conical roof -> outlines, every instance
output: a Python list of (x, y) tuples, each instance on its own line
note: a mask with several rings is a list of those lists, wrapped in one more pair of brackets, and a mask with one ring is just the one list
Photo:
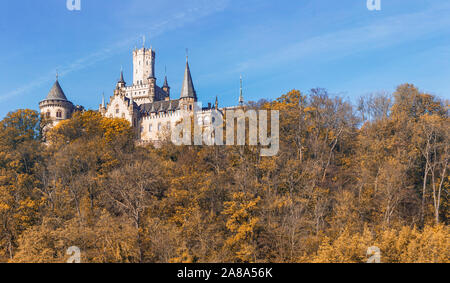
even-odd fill
[(56, 81), (49, 92), (46, 98), (46, 100), (67, 100), (67, 99), (57, 79)]
[(123, 75), (123, 70), (121, 70), (120, 79), (119, 78), (119, 83), (125, 83)]
[(191, 75), (189, 66), (188, 61), (186, 61), (186, 65), (183, 83), (181, 93), (181, 98), (193, 98), (197, 99), (197, 98), (196, 94)]

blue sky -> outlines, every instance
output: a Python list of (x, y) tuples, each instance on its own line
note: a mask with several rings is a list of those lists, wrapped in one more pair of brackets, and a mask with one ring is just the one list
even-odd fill
[(305, 92), (314, 87), (321, 87), (352, 100), (360, 96), (382, 91), (393, 92), (398, 84), (407, 82), (416, 84), (420, 89), (444, 98), (450, 98), (450, 2), (445, 0), (381, 0), (382, 11), (368, 11), (365, 0), (281, 0), (277, 1), (255, 0), (81, 0), (81, 11), (67, 11), (66, 0), (16, 0), (3, 2), (0, 12), (0, 86), (0, 118), (10, 111), (21, 108), (37, 109), (38, 102), (45, 97), (55, 80), (55, 69), (59, 70), (61, 84), (70, 101), (97, 110), (103, 91), (107, 97), (111, 95), (122, 65), (127, 83), (132, 81), (132, 48), (142, 46), (142, 35), (146, 35), (148, 45), (156, 49), (156, 73), (159, 84), (162, 84), (165, 65), (173, 99), (179, 96), (184, 71), (185, 49), (189, 47), (189, 61), (197, 93), (202, 103), (212, 102), (217, 94), (221, 106), (237, 104), (239, 92), (239, 74), (244, 76), (244, 96), (246, 100), (273, 99), (294, 88)]

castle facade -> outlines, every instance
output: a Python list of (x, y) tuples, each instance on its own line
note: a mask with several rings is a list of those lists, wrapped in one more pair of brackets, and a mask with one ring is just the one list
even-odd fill
[[(120, 78), (116, 84), (113, 94), (106, 103), (104, 96), (98, 110), (103, 116), (111, 118), (122, 118), (128, 120), (135, 131), (136, 139), (142, 143), (157, 142), (178, 122), (182, 119), (183, 113), (196, 111), (196, 116), (199, 124), (211, 122), (212, 117), (212, 111), (217, 110), (221, 113), (226, 110), (223, 108), (219, 109), (217, 97), (213, 106), (210, 102), (206, 107), (197, 108), (196, 104), (198, 100), (190, 70), (189, 63), (187, 57), (180, 97), (172, 100), (171, 91), (166, 75), (162, 87), (157, 85), (155, 74), (155, 51), (144, 47), (133, 50), (133, 82), (130, 86), (125, 82), (122, 70), (120, 74)], [(69, 119), (75, 111), (83, 111), (84, 107), (76, 106), (68, 100), (57, 79), (53, 86), (45, 99), (39, 103), (41, 115), (52, 121), (52, 126), (63, 120)], [(241, 82), (241, 91), (238, 104), (243, 104), (242, 89), (242, 79)]]

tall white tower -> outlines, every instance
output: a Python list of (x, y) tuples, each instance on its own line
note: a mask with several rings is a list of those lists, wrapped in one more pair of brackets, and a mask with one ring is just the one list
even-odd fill
[(151, 49), (146, 49), (144, 45), (141, 49), (135, 49), (133, 52), (133, 85), (143, 85), (147, 84), (148, 78), (155, 78), (154, 68), (155, 70), (155, 52)]

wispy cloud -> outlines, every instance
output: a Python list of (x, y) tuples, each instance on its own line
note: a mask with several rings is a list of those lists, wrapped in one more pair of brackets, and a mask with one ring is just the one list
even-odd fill
[[(83, 57), (79, 58), (68, 64), (56, 68), (61, 76), (65, 76), (71, 73), (76, 72), (103, 61), (128, 48), (144, 34), (150, 34), (154, 38), (170, 30), (182, 27), (201, 18), (223, 10), (226, 8), (230, 0), (218, 0), (212, 1), (196, 0), (194, 6), (180, 12), (175, 12), (171, 15), (167, 16), (164, 20), (154, 23), (131, 36), (111, 44), (106, 44), (108, 47), (96, 51)], [(0, 96), (0, 101), (28, 92), (49, 82), (54, 78), (56, 70), (51, 70), (18, 88)]]
[(287, 46), (281, 48), (277, 50), (273, 50), (261, 56), (240, 62), (229, 72), (242, 72), (264, 68), (264, 66), (274, 66), (283, 64), (287, 62), (298, 61), (311, 58), (320, 58), (330, 60), (340, 58), (360, 52), (380, 49), (391, 46), (422, 38), (426, 35), (441, 31), (448, 31), (450, 27), (450, 17), (448, 17), (450, 10), (450, 5), (444, 4), (445, 5), (435, 6), (427, 10), (420, 12), (389, 17), (387, 18), (382, 17), (374, 23), (320, 35), (304, 40), (299, 41)]

